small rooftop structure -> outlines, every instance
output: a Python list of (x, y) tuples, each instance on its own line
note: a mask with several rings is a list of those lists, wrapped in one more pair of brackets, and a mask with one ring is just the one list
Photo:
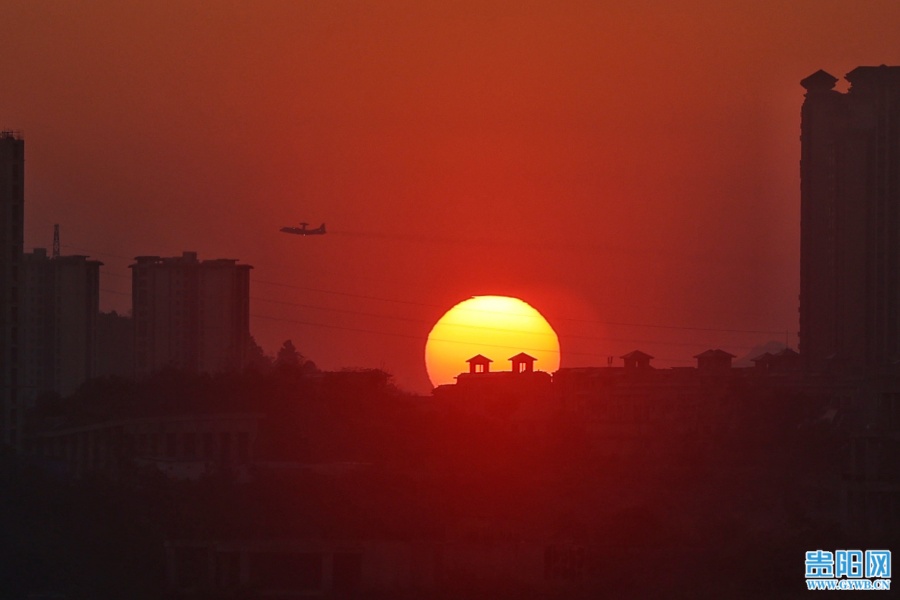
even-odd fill
[(732, 364), (732, 360), (737, 356), (720, 349), (711, 349), (694, 356), (698, 360), (697, 368), (701, 371), (712, 372), (730, 371)]
[(509, 358), (508, 360), (511, 361), (513, 373), (529, 373), (534, 372), (534, 363), (537, 359), (523, 352)]
[(751, 359), (757, 369), (768, 370), (769, 366), (771, 363), (773, 356), (773, 354), (769, 352), (766, 352)]
[(167, 257), (163, 257), (154, 255), (136, 256), (134, 264), (130, 265), (130, 269), (137, 266), (145, 267), (150, 266), (189, 267), (196, 267), (200, 266), (209, 267), (227, 267), (252, 268), (248, 265), (238, 265), (238, 259), (224, 258), (198, 260), (198, 255), (196, 251), (183, 251), (181, 256)]
[(819, 70), (807, 77), (800, 82), (803, 87), (809, 91), (827, 91), (833, 89), (836, 84), (838, 79), (823, 70)]
[(654, 357), (639, 350), (635, 350), (619, 357), (624, 361), (625, 370), (638, 369), (646, 369), (650, 368), (650, 362)]
[(800, 366), (800, 354), (790, 348), (786, 348), (776, 353), (766, 352), (752, 359), (751, 359), (758, 371), (769, 373), (782, 373), (799, 370)]
[[(534, 372), (534, 363), (538, 359), (523, 352), (507, 359), (511, 362), (511, 373), (530, 373)], [(485, 356), (479, 354), (465, 361), (469, 364), (469, 369), (468, 374), (476, 374), (478, 375), (491, 373), (490, 366), (493, 360)]]
[(490, 364), (494, 361), (484, 356), (479, 354), (465, 361), (469, 364), (469, 373), (475, 374), (478, 373), (488, 373), (490, 370)]

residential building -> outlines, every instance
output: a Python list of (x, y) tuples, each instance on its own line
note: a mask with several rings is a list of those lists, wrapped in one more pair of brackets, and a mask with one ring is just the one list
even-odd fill
[(801, 135), (801, 250), (800, 359), (807, 374), (829, 379), (833, 386), (852, 386), (840, 408), (850, 417), (850, 432), (843, 486), (844, 526), (858, 534), (895, 536), (900, 524), (896, 517), (900, 502), (900, 474), (894, 464), (900, 438), (897, 416), (900, 412), (900, 67), (881, 66), (859, 67), (845, 75), (851, 86), (845, 94), (834, 89), (838, 80), (821, 69), (800, 82), (807, 91), (802, 110)]
[(900, 364), (900, 67), (862, 67), (845, 75), (851, 86), (845, 94), (834, 89), (838, 79), (821, 70), (800, 82), (807, 91), (802, 109), (801, 134), (801, 251), (800, 352), (807, 373), (831, 373), (860, 378), (896, 370)]
[(134, 348), (134, 328), (133, 321), (130, 315), (119, 314), (115, 311), (110, 312), (102, 312), (98, 315), (96, 335), (96, 360), (94, 364), (94, 376), (99, 377), (111, 376), (123, 378), (132, 378), (134, 370), (133, 354)]
[(234, 259), (198, 260), (195, 252), (184, 252), (181, 257), (163, 258), (156, 256), (140, 256), (132, 266), (135, 372), (140, 378), (167, 367), (172, 367), (200, 372), (215, 373), (241, 368), (244, 364), (249, 343), (249, 265), (239, 265)]
[(23, 367), (26, 384), (26, 395), (30, 400), (43, 392), (55, 392), (65, 396), (75, 391), (78, 386), (95, 375), (96, 343), (96, 329), (99, 310), (99, 269), (102, 263), (83, 256), (58, 256), (48, 257), (46, 249), (39, 248), (23, 256), (25, 301), (21, 310), (23, 343), (25, 361)]
[(0, 131), (0, 443), (21, 449), (21, 440), (23, 417), (21, 390), (24, 379), (21, 369), (21, 330), (19, 324), (23, 296), (22, 281), (22, 261), (24, 210), (24, 140), (19, 132)]

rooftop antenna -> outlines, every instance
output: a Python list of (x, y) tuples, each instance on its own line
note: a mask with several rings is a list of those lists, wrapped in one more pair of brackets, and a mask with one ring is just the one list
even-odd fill
[(60, 256), (59, 224), (55, 224), (54, 227), (52, 258), (59, 258)]

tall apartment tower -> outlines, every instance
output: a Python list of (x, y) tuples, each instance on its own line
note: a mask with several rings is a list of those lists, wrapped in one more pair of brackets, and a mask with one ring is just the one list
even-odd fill
[(137, 257), (132, 265), (135, 362), (135, 375), (142, 377), (169, 366), (201, 372), (215, 373), (242, 368), (245, 363), (249, 340), (249, 265), (239, 265), (235, 259), (198, 260), (195, 252), (184, 252), (181, 257), (165, 258), (154, 256)]
[(22, 396), (21, 349), (20, 311), (23, 298), (22, 287), (22, 262), (24, 211), (24, 141), (21, 135), (12, 131), (0, 131), (0, 446), (7, 445), (20, 450), (23, 418)]
[(851, 87), (845, 94), (834, 89), (837, 79), (821, 69), (800, 82), (807, 91), (802, 108), (801, 133), (801, 256), (800, 349), (805, 370), (809, 373), (831, 373), (863, 378), (892, 372), (900, 366), (900, 67), (858, 67), (845, 76)]
[(23, 320), (21, 329), (25, 360), (23, 366), (26, 382), (26, 396), (34, 396), (42, 392), (53, 391), (65, 396), (75, 391), (79, 385), (96, 374), (95, 370), (97, 321), (99, 313), (99, 269), (102, 263), (88, 259), (84, 256), (60, 256), (48, 257), (45, 249), (39, 248), (22, 256), (25, 277), (24, 296), (25, 300), (21, 312)]

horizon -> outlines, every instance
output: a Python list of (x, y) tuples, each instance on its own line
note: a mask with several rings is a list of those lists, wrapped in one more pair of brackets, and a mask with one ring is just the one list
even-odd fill
[[(799, 121), (803, 79), (821, 68), (839, 77), (859, 65), (900, 64), (900, 42), (887, 42), (900, 9), (889, 1), (870, 4), (864, 14), (852, 5), (805, 2), (728, 8), (702, 1), (678, 8), (659, 2), (640, 7), (487, 3), (453, 5), (272, 3), (254, 9), (238, 6), (123, 7), (103, 1), (87, 7), (60, 7), (50, 15), (29, 4), (10, 7), (12, 27), (0, 57), (9, 82), (0, 98), (3, 125), (23, 131), (27, 143), (25, 248), (49, 247), (54, 223), (61, 226), (62, 254), (85, 254), (101, 262), (101, 309), (124, 312), (130, 304), (130, 262), (138, 255), (177, 256), (190, 249), (202, 259), (235, 258), (251, 266), (251, 333), (270, 355), (288, 338), (321, 368), (382, 368), (406, 390), (429, 390), (423, 351), (428, 332), (443, 313), (469, 296), (506, 295), (521, 298), (541, 311), (559, 335), (563, 367), (598, 365), (637, 348), (655, 356), (660, 367), (691, 365), (693, 354), (720, 347), (740, 357), (771, 340), (796, 348), (799, 277)], [(329, 224), (324, 237), (289, 236), (278, 230), (302, 222)]]

